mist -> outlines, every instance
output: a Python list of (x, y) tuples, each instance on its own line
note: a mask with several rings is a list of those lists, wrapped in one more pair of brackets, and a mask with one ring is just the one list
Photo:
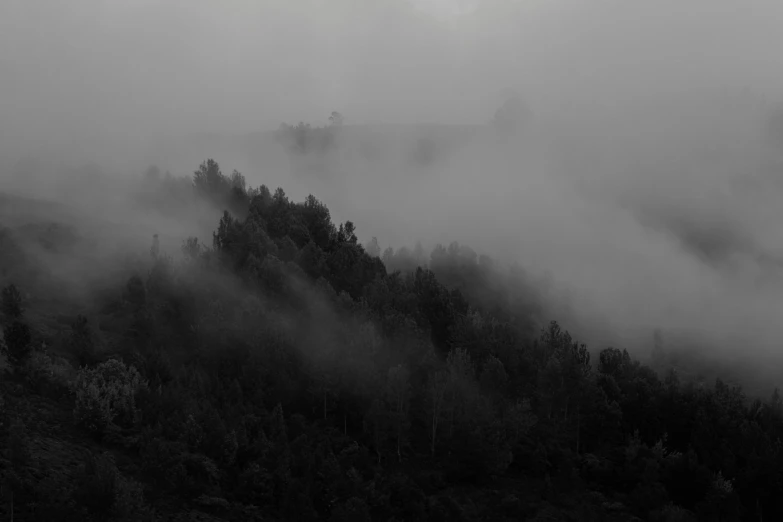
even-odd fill
[[(207, 239), (220, 214), (217, 209), (196, 209), (180, 220), (143, 212), (129, 194), (150, 163), (177, 175), (190, 175), (205, 158), (215, 158), (227, 173), (237, 168), (251, 185), (282, 186), (294, 201), (315, 193), (340, 221), (353, 220), (362, 242), (376, 236), (383, 247), (460, 242), (505, 263), (518, 262), (534, 274), (549, 274), (577, 322), (574, 330), (599, 347), (612, 343), (646, 354), (654, 328), (680, 332), (716, 353), (768, 361), (778, 355), (777, 311), (783, 299), (779, 200), (782, 138), (770, 135), (767, 125), (783, 90), (779, 2), (757, 1), (742, 5), (724, 0), (654, 3), (498, 0), (461, 3), (384, 1), (149, 2), (77, 1), (68, 3), (9, 0), (0, 5), (0, 139), (0, 191), (57, 200), (96, 219), (80, 226), (85, 231), (103, 221), (118, 224), (107, 233), (127, 249), (148, 248), (151, 235), (159, 232), (174, 247), (191, 234)], [(335, 153), (293, 159), (276, 141), (272, 132), (282, 122), (322, 125), (335, 109), (345, 116), (346, 126)], [(531, 116), (519, 133), (501, 140), (490, 131), (492, 116), (512, 91), (528, 105)], [(416, 162), (414, 148), (425, 138), (436, 144), (432, 161)], [(80, 178), (84, 165), (95, 165), (96, 178)]]

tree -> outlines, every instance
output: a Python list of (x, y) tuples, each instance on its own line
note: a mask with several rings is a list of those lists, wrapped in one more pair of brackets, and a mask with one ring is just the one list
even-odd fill
[(497, 357), (490, 355), (484, 366), (480, 375), (479, 381), (482, 389), (492, 394), (498, 394), (502, 395), (505, 390), (505, 387), (508, 381), (508, 375), (505, 370), (503, 363)]
[(0, 345), (0, 349), (12, 366), (16, 368), (20, 367), (27, 361), (31, 354), (31, 334), (29, 326), (21, 321), (15, 320), (3, 329), (4, 339)]
[(373, 236), (369, 243), (365, 247), (366, 253), (372, 257), (379, 257), (381, 253), (381, 249), (378, 242), (377, 237)]
[(299, 250), (295, 242), (287, 235), (275, 242), (279, 250), (278, 256), (281, 261), (286, 262), (291, 262), (295, 261), (299, 253)]
[(630, 357), (628, 353), (625, 349), (621, 351), (615, 348), (610, 347), (601, 351), (599, 355), (599, 371), (604, 374), (612, 376), (617, 380), (621, 380), (628, 371), (631, 365)]
[(447, 372), (442, 370), (434, 373), (430, 376), (429, 389), (430, 429), (430, 444), (431, 456), (435, 455), (436, 444), (439, 425), (443, 415), (445, 403), (445, 397), (449, 384), (449, 377)]
[(139, 275), (133, 275), (128, 279), (123, 296), (126, 301), (136, 310), (145, 306), (147, 299), (147, 292), (143, 281)]
[(394, 261), (395, 254), (393, 247), (390, 246), (383, 250), (382, 261), (388, 270), (392, 270), (391, 266)]
[(192, 261), (198, 259), (202, 252), (202, 247), (197, 237), (190, 237), (182, 243), (181, 250), (185, 258)]
[(391, 407), (391, 412), (395, 428), (396, 450), (399, 462), (401, 462), (401, 450), (405, 441), (409, 424), (408, 411), (410, 389), (409, 380), (409, 373), (407, 369), (401, 365), (399, 365), (390, 369), (387, 375), (387, 387), (386, 391), (387, 399)]
[(128, 366), (116, 359), (111, 359), (93, 368), (81, 368), (73, 385), (76, 397), (74, 415), (78, 423), (97, 435), (101, 435), (113, 423), (126, 428), (131, 426), (139, 420), (139, 412), (136, 406), (136, 394), (147, 385), (134, 366)]
[(159, 255), (160, 249), (159, 238), (158, 234), (154, 234), (153, 237), (153, 241), (152, 245), (150, 249), (150, 254), (153, 260), (157, 260)]
[(320, 201), (311, 194), (305, 199), (304, 203), (299, 205), (299, 213), (312, 239), (316, 246), (323, 250), (328, 249), (335, 231), (328, 208)]
[(326, 265), (326, 259), (324, 253), (316, 244), (311, 241), (302, 248), (297, 255), (296, 262), (309, 277), (316, 279), (322, 275), (323, 275)]
[(338, 128), (342, 127), (344, 124), (344, 119), (341, 113), (333, 111), (329, 118), (330, 126)]
[(194, 172), (193, 177), (193, 183), (196, 189), (203, 194), (212, 197), (223, 194), (230, 185), (228, 179), (223, 175), (217, 162), (212, 159), (208, 159), (199, 166), (199, 169)]
[(96, 346), (92, 331), (86, 317), (79, 314), (71, 326), (71, 332), (67, 340), (67, 346), (72, 354), (76, 356), (79, 365), (90, 365), (96, 362)]
[(328, 418), (328, 414), (333, 407), (337, 397), (338, 392), (336, 371), (333, 352), (320, 355), (313, 365), (313, 371), (311, 392), (318, 401), (322, 407), (323, 417), (325, 422)]
[(246, 191), (246, 180), (244, 176), (238, 171), (234, 169), (230, 177), (229, 181), (232, 187), (240, 189), (242, 191)]
[(14, 284), (11, 284), (3, 288), (0, 304), (1, 309), (3, 314), (8, 321), (20, 320), (24, 312), (22, 294)]
[(355, 234), (355, 226), (350, 220), (345, 223), (340, 225), (335, 238), (335, 241), (338, 245), (346, 242), (354, 244), (358, 243), (357, 242), (357, 238)]
[(533, 413), (528, 399), (521, 400), (517, 400), (509, 406), (505, 413), (504, 418), (507, 428), (510, 433), (510, 437), (513, 443), (518, 442), (537, 422), (537, 418)]
[(388, 432), (387, 433), (388, 415), (381, 399), (375, 399), (366, 414), (364, 420), (364, 430), (371, 438), (374, 449), (376, 453), (378, 465), (380, 465), (383, 452), (387, 442)]

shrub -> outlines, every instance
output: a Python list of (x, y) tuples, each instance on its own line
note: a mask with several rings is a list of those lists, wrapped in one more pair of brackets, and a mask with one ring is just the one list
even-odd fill
[(111, 424), (115, 423), (121, 427), (129, 427), (137, 421), (139, 413), (135, 401), (136, 393), (147, 384), (133, 366), (127, 366), (121, 361), (113, 359), (100, 364), (95, 369), (81, 368), (78, 373), (74, 385), (76, 400), (74, 412), (77, 423), (97, 435), (102, 435)]

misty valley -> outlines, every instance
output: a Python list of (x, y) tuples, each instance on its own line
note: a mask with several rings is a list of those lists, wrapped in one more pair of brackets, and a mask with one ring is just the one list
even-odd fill
[[(558, 313), (582, 330), (585, 318), (556, 296), (553, 279), (531, 273), (518, 263), (505, 264), (460, 243), (383, 247), (380, 238), (358, 241), (361, 223), (334, 221), (328, 207), (313, 195), (296, 202), (281, 188), (251, 187), (239, 170), (225, 175), (216, 161), (208, 159), (190, 176), (176, 176), (152, 166), (129, 182), (110, 179), (92, 168), (67, 174), (73, 197), (47, 200), (5, 192), (0, 195), (3, 352), (2, 415), (4, 515), (21, 520), (748, 520), (779, 513), (783, 406), (775, 375), (759, 380), (759, 367), (702, 350), (697, 339), (656, 327), (629, 347), (587, 346), (558, 322)], [(316, 162), (346, 143), (341, 121), (326, 128), (282, 127), (273, 138), (295, 161), (308, 155), (307, 143), (315, 143)], [(703, 257), (753, 245), (724, 233), (702, 239), (682, 222), (668, 221), (652, 207), (653, 226), (679, 228)], [(488, 131), (456, 137), (455, 151)], [(297, 175), (307, 183), (324, 171), (304, 170)], [(705, 249), (705, 241), (725, 241), (722, 251)], [(410, 158), (416, 159), (422, 145), (409, 139)], [(119, 191), (123, 201), (94, 202)]]
[(545, 522), (766, 522), (783, 520), (783, 106), (782, 3), (771, 0), (680, 2), (544, 0), (236, 0), (102, 1), (4, 0), (0, 2), (0, 521), (85, 522), (308, 522)]

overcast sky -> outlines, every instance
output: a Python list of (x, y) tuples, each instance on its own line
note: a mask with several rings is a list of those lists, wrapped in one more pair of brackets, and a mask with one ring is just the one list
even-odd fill
[(134, 136), (197, 131), (240, 132), (276, 127), (281, 121), (324, 121), (331, 110), (341, 110), (349, 122), (485, 121), (506, 89), (515, 88), (535, 103), (542, 103), (566, 96), (590, 100), (613, 100), (698, 90), (748, 87), (774, 96), (783, 82), (783, 2), (756, 0), (659, 0), (644, 2), (616, 0), (411, 0), (419, 9), (402, 0), (5, 0), (0, 3), (0, 131), (4, 140), (27, 138), (46, 140), (58, 136)]
[[(779, 348), (779, 304), (783, 299), (780, 266), (757, 266), (756, 255), (783, 260), (779, 170), (759, 148), (761, 123), (769, 108), (758, 100), (783, 101), (783, 1), (775, 0), (218, 0), (0, 0), (0, 161), (26, 154), (39, 158), (48, 147), (55, 163), (95, 160), (125, 175), (138, 174), (153, 160), (138, 151), (159, 149), (159, 167), (186, 175), (208, 156), (218, 159), (226, 172), (238, 167), (252, 184), (282, 185), (299, 200), (312, 191), (325, 201), (336, 219), (357, 222), (362, 241), (377, 235), (384, 246), (458, 240), (493, 256), (502, 254), (536, 270), (549, 270), (568, 287), (584, 292), (583, 308), (613, 318), (613, 330), (687, 326), (712, 333), (715, 339), (748, 339), (768, 349)], [(346, 159), (333, 168), (341, 177), (293, 177), (281, 148), (249, 144), (252, 154), (212, 136), (176, 152), (169, 139), (193, 133), (242, 133), (275, 128), (282, 122), (324, 124), (333, 109), (343, 113), (347, 123), (485, 123), (511, 90), (520, 93), (535, 114), (531, 134), (506, 148), (477, 142), (425, 170), (402, 160)], [(739, 249), (737, 266), (711, 268), (674, 238), (689, 225), (705, 236)], [(61, 197), (54, 175), (40, 172), (33, 191)], [(743, 194), (738, 175), (758, 172), (762, 183)], [(754, 102), (728, 107), (720, 96)], [(117, 209), (93, 193), (82, 197)], [(660, 99), (679, 103), (661, 111)], [(712, 235), (714, 222), (728, 224)], [(734, 239), (721, 230), (739, 230)]]

